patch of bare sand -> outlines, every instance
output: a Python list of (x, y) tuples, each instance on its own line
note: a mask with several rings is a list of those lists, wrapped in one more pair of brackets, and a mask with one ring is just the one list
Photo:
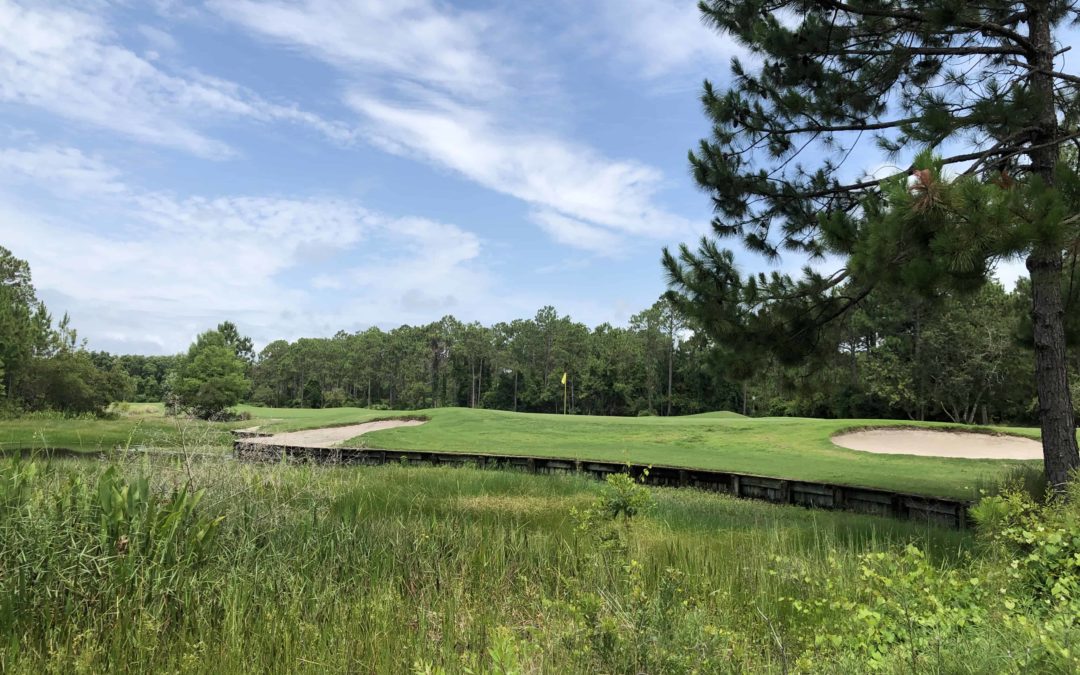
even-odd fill
[(424, 420), (385, 420), (349, 425), (280, 433), (265, 437), (249, 438), (249, 442), (268, 445), (319, 448), (332, 448), (345, 441), (370, 432), (401, 427), (416, 426), (424, 423)]
[(1042, 446), (1039, 441), (1014, 436), (964, 432), (940, 431), (910, 428), (876, 429), (839, 434), (832, 438), (833, 443), (847, 449), (884, 454), (901, 454), (923, 456), (977, 459), (1012, 459), (1021, 460), (1042, 458)]

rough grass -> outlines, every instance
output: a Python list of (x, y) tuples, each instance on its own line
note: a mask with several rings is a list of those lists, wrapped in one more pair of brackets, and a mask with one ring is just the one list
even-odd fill
[[(970, 535), (876, 518), (746, 502), (694, 491), (656, 490), (656, 508), (623, 528), (625, 550), (583, 527), (572, 514), (591, 505), (602, 486), (586, 479), (461, 469), (300, 467), (150, 460), (118, 465), (78, 459), (16, 464), (4, 459), (0, 494), (0, 672), (440, 672), (693, 672), (790, 670), (799, 653), (812, 648), (816, 628), (793, 609), (792, 599), (811, 600), (815, 590), (801, 579), (827, 566), (835, 593), (853, 591), (860, 582), (858, 555), (918, 544), (941, 566), (958, 565), (971, 547)], [(199, 494), (202, 499), (189, 511), (180, 495)], [(139, 498), (140, 477), (146, 478), (149, 493)]]

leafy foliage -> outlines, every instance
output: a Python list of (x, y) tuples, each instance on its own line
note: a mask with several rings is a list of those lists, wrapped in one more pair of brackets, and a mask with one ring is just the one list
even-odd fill
[[(865, 301), (874, 289), (902, 290), (917, 299), (971, 291), (984, 284), (998, 259), (1022, 255), (1031, 275), (1035, 373), (1048, 478), (1060, 487), (1080, 464), (1066, 370), (1061, 271), (1066, 250), (1076, 248), (1079, 175), (1063, 148), (1077, 140), (1080, 78), (1056, 70), (1057, 32), (1080, 15), (1073, 0), (1047, 2), (923, 0), (836, 2), (829, 0), (706, 0), (699, 4), (706, 22), (753, 53), (754, 68), (733, 59), (731, 86), (723, 92), (706, 81), (701, 99), (713, 130), (688, 157), (695, 180), (710, 196), (715, 214), (712, 225), (716, 238), (737, 238), (746, 249), (774, 262), (785, 252), (808, 261), (800, 278), (778, 272), (742, 277), (732, 254), (705, 237), (694, 251), (684, 243), (675, 254), (665, 249), (663, 260), (672, 288), (671, 300), (750, 374), (771, 354), (789, 365), (805, 362), (829, 347), (828, 326)], [(861, 144), (873, 140), (881, 160), (902, 165), (868, 176), (845, 166)], [(961, 175), (948, 178), (944, 169), (955, 165)], [(819, 268), (834, 263), (839, 269), (830, 273)]]
[(190, 348), (178, 371), (173, 391), (180, 406), (192, 410), (197, 416), (207, 419), (219, 416), (228, 408), (240, 402), (250, 389), (250, 382), (245, 374), (246, 366), (236, 354), (234, 346), (227, 342), (224, 335), (217, 331), (208, 331), (198, 336)]

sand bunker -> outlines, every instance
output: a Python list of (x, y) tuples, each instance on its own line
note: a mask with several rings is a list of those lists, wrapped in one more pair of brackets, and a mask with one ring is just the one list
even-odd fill
[(850, 432), (833, 436), (832, 441), (837, 445), (849, 449), (876, 453), (976, 459), (1042, 459), (1042, 447), (1039, 441), (1013, 436), (963, 432), (938, 431), (912, 428), (893, 428)]
[(352, 425), (340, 426), (281, 433), (269, 436), (246, 439), (247, 442), (268, 445), (319, 448), (332, 448), (345, 441), (370, 432), (401, 427), (416, 426), (424, 423), (424, 420), (383, 420)]

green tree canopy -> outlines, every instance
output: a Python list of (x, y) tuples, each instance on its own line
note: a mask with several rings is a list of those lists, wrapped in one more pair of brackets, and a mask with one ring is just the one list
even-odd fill
[[(893, 285), (928, 296), (954, 289), (971, 290), (982, 284), (998, 258), (1023, 255), (1031, 275), (1035, 367), (1047, 476), (1058, 486), (1080, 465), (1066, 369), (1061, 284), (1063, 252), (1075, 238), (1078, 184), (1074, 171), (1059, 161), (1063, 144), (1077, 140), (1078, 78), (1058, 71), (1059, 30), (1078, 17), (1075, 1), (855, 0), (705, 0), (700, 5), (706, 22), (753, 53), (755, 68), (733, 61), (731, 87), (721, 91), (706, 81), (702, 101), (713, 131), (689, 157), (696, 182), (709, 193), (716, 215), (712, 223), (717, 238), (736, 237), (746, 248), (771, 260), (790, 252), (813, 260), (842, 260), (840, 270), (828, 274), (808, 265), (799, 279), (780, 273), (742, 278), (731, 253), (704, 239), (696, 251), (682, 245), (677, 255), (665, 250), (664, 263), (680, 307), (727, 349), (752, 356), (764, 351), (795, 363), (819, 347), (822, 328), (865, 300), (876, 285)], [(892, 176), (866, 176), (845, 164), (854, 156), (867, 161), (901, 163)], [(961, 178), (945, 181), (946, 166)]]
[(0, 394), (15, 395), (16, 384), (30, 366), (32, 359), (45, 343), (50, 320), (43, 304), (37, 298), (31, 279), (29, 263), (14, 256), (10, 250), (0, 246), (0, 379)]
[(173, 393), (181, 406), (190, 410), (199, 417), (210, 418), (219, 416), (230, 407), (240, 402), (250, 389), (250, 382), (246, 376), (246, 364), (237, 354), (235, 348), (220, 331), (207, 331), (197, 337), (180, 366), (173, 387)]

